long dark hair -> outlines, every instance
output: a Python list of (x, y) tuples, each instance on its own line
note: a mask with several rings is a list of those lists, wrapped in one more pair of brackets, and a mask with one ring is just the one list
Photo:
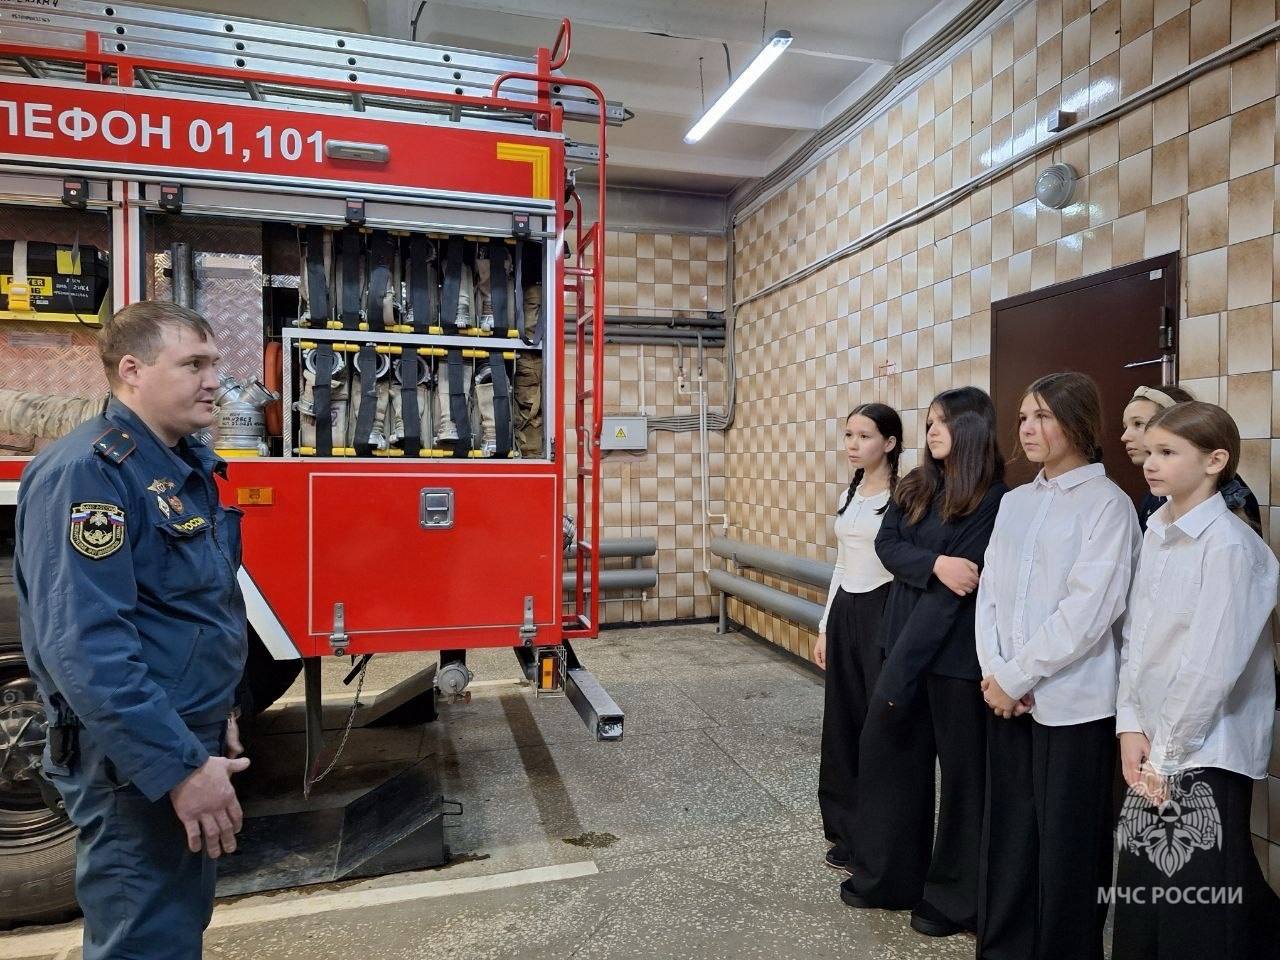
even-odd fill
[(953, 441), (945, 463), (933, 457), (925, 445), (922, 462), (898, 484), (895, 499), (910, 524), (919, 523), (927, 514), (935, 498), (941, 496), (941, 512), (944, 522), (952, 522), (973, 512), (994, 483), (1003, 481), (1004, 464), (996, 437), (995, 410), (990, 395), (975, 387), (960, 387), (943, 391), (932, 400), (929, 409), (939, 409)]
[[(885, 453), (890, 469), (889, 487), (890, 497), (894, 495), (898, 481), (898, 468), (903, 442), (903, 430), (901, 418), (897, 411), (884, 403), (870, 402), (855, 407), (849, 414), (846, 421), (855, 415), (863, 416), (871, 420), (882, 437), (897, 440), (892, 449)], [(860, 467), (855, 472), (850, 482), (845, 500), (836, 512), (838, 516), (845, 512), (864, 476), (864, 470)], [(881, 515), (887, 507), (887, 503), (876, 512)]]
[(1041, 377), (1028, 386), (1022, 397), (1033, 396), (1044, 403), (1061, 425), (1064, 435), (1073, 448), (1092, 463), (1100, 463), (1103, 459), (1102, 437), (1103, 431), (1103, 419), (1101, 395), (1096, 382), (1086, 374), (1072, 371), (1063, 371)]

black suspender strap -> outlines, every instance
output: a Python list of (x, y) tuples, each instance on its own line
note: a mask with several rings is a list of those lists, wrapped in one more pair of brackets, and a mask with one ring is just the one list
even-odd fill
[(452, 236), (447, 239), (446, 248), (441, 308), (442, 312), (442, 326), (451, 333), (457, 333), (457, 316), (460, 297), (460, 290), (463, 262), (463, 248), (464, 242), (461, 237)]
[(366, 320), (371, 331), (380, 332), (385, 330), (384, 309), (384, 302), (390, 286), (392, 262), (395, 252), (394, 239), (385, 231), (374, 231), (369, 242), (370, 264), (368, 290), (366, 300)]
[(361, 235), (357, 227), (351, 226), (344, 229), (342, 233), (342, 263), (341, 306), (340, 318), (343, 329), (353, 330), (358, 328), (360, 321), (360, 311), (362, 287), (360, 277), (361, 251)]
[[(520, 337), (528, 346), (541, 347), (545, 334), (545, 322), (547, 307), (545, 295), (540, 298), (534, 336), (530, 338), (525, 334), (523, 309), (522, 256), (517, 252), (517, 301), (519, 312)], [(523, 244), (522, 240), (517, 240), (517, 248), (519, 251)]]
[(455, 426), (457, 434), (454, 450), (454, 457), (467, 457), (471, 448), (471, 426), (464, 381), (465, 368), (463, 356), (460, 348), (449, 348), (447, 357), (448, 371), (449, 406), (450, 416)]
[(360, 389), (353, 445), (358, 456), (371, 456), (373, 451), (371, 436), (378, 404), (377, 391), (377, 377), (378, 357), (374, 344), (363, 345), (355, 358), (359, 381)]
[(524, 309), (523, 267), (524, 245), (523, 238), (516, 238), (513, 257), (514, 267), (514, 312), (516, 324), (517, 335), (528, 344), (529, 341), (525, 338), (524, 323), (525, 318)]
[(322, 342), (315, 349), (314, 356), (315, 380), (313, 390), (313, 404), (316, 432), (316, 455), (321, 456), (331, 456), (333, 451), (332, 418), (331, 398), (332, 392), (332, 376), (334, 368), (334, 353), (331, 345)]
[(414, 333), (426, 333), (430, 326), (436, 325), (438, 310), (438, 298), (434, 252), (430, 241), (425, 235), (413, 234), (409, 241), (409, 293)]
[(417, 389), (421, 373), (421, 361), (415, 349), (406, 348), (399, 363), (402, 429), (402, 449), (410, 456), (418, 456), (423, 445), (422, 441)]
[[(501, 351), (492, 351), (490, 355), (489, 364), (493, 387), (495, 434), (495, 456), (506, 459), (511, 449), (511, 393), (507, 367)], [(507, 246), (500, 240), (492, 240), (489, 245), (490, 288), (494, 317), (494, 336), (506, 336), (510, 328), (507, 280)]]
[[(464, 380), (465, 370), (461, 348), (450, 347), (447, 354), (449, 405), (450, 416), (457, 431), (457, 439), (454, 446), (454, 457), (468, 457), (471, 446), (471, 426)], [(447, 332), (458, 335), (457, 319), (463, 264), (463, 241), (461, 237), (452, 236), (447, 240), (442, 299), (442, 325)]]
[(319, 226), (308, 226), (306, 230), (306, 263), (308, 294), (308, 309), (312, 325), (323, 327), (330, 318), (329, 281), (325, 271), (324, 252), (325, 230)]

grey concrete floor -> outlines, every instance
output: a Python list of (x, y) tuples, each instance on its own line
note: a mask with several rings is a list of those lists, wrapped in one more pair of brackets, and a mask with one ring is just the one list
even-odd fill
[[(907, 914), (851, 910), (838, 901), (838, 876), (820, 863), (825, 850), (815, 796), (823, 690), (820, 678), (761, 644), (702, 625), (607, 632), (600, 640), (578, 644), (579, 655), (626, 711), (626, 739), (620, 743), (595, 743), (566, 700), (536, 699), (516, 682), (518, 671), (509, 649), (471, 655), (477, 681), (471, 702), (444, 707), (439, 722), (416, 728), (354, 730), (341, 763), (315, 799), (337, 804), (419, 756), (436, 756), (445, 797), (463, 803), (464, 816), (449, 819), (445, 837), (454, 859), (446, 867), (355, 882), (293, 889), (221, 901), (206, 939), (206, 956), (225, 958), (413, 958), (455, 953), (475, 958), (902, 958), (972, 957), (975, 943), (966, 935), (935, 941), (910, 931)], [(260, 758), (244, 790), (251, 813), (281, 812), (300, 802), (299, 791), (280, 786), (301, 779), (300, 706), (287, 702), (271, 711), (250, 750)], [(76, 925), (0, 934), (0, 957), (78, 957)], [(374, 658), (365, 692), (386, 688), (417, 667), (417, 657)], [(326, 663), (325, 687), (339, 697), (353, 693), (339, 683), (347, 662)], [(346, 717), (340, 704), (325, 715), (332, 745)]]

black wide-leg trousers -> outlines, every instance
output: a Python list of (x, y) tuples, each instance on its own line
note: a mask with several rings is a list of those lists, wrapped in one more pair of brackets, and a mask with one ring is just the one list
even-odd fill
[(878, 679), (883, 661), (883, 652), (878, 643), (879, 626), (890, 585), (886, 584), (866, 593), (850, 593), (838, 590), (827, 619), (827, 661), (818, 794), (825, 834), (837, 858), (847, 860), (855, 844), (853, 820), (858, 789), (859, 744), (872, 691)]
[[(1113, 776), (1116, 745), (1114, 717), (1074, 725), (1050, 726), (1038, 723), (1030, 714), (1007, 720), (988, 715), (988, 794), (982, 846), (977, 956), (982, 960), (1102, 960), (1106, 902), (1112, 867)], [(1117, 960), (1130, 960), (1126, 954), (1116, 953)]]
[[(861, 740), (859, 798), (856, 826), (859, 842), (851, 862), (851, 888), (871, 904), (888, 909), (910, 909), (925, 901), (965, 929), (976, 929), (979, 845), (983, 815), (986, 712), (978, 680), (928, 675), (911, 701), (890, 707), (883, 699), (873, 702)], [(941, 776), (935, 831), (935, 768)]]
[(1112, 955), (1118, 960), (1199, 960), (1210, 957), (1274, 960), (1280, 956), (1280, 899), (1265, 881), (1249, 836), (1253, 781), (1243, 775), (1221, 769), (1201, 768), (1178, 776), (1176, 791), (1171, 790), (1172, 804), (1159, 812), (1131, 792), (1121, 815), (1119, 861), (1113, 898), (1115, 917)]

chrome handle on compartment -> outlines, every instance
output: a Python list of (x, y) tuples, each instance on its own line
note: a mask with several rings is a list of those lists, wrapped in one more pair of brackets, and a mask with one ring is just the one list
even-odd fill
[(453, 490), (449, 488), (423, 488), (420, 493), (420, 527), (427, 530), (452, 529), (454, 522), (455, 503)]

